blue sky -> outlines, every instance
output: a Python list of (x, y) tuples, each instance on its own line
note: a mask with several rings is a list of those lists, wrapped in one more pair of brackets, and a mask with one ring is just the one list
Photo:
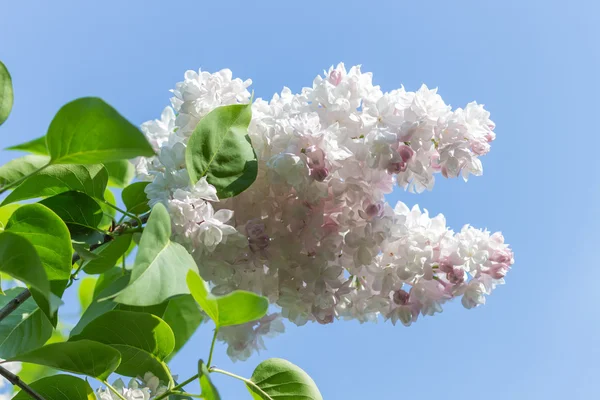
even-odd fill
[[(244, 363), (232, 364), (218, 347), (215, 362), (220, 367), (248, 377), (262, 358), (285, 357), (311, 373), (326, 399), (521, 399), (590, 399), (599, 396), (596, 376), (600, 373), (600, 324), (597, 305), (600, 295), (596, 266), (600, 236), (597, 228), (600, 215), (598, 95), (600, 88), (599, 3), (592, 1), (490, 1), (283, 1), (107, 1), (100, 2), (58, 1), (14, 1), (1, 4), (0, 58), (13, 74), (16, 99), (13, 114), (0, 130), (1, 148), (43, 135), (54, 113), (67, 101), (86, 95), (102, 96), (136, 124), (159, 116), (169, 97), (169, 91), (188, 69), (232, 69), (236, 76), (253, 79), (257, 97), (269, 97), (284, 86), (299, 90), (330, 65), (343, 61), (348, 66), (360, 63), (386, 91), (403, 84), (412, 91), (423, 83), (438, 88), (445, 101), (458, 108), (473, 100), (486, 104), (497, 126), (497, 140), (484, 160), (484, 176), (465, 182), (440, 180), (433, 192), (415, 195), (397, 190), (388, 200), (420, 204), (434, 214), (445, 213), (449, 225), (458, 230), (465, 223), (502, 231), (516, 253), (516, 262), (503, 287), (498, 288), (486, 306), (468, 312), (458, 303), (448, 306), (442, 315), (421, 319), (410, 328), (381, 323), (368, 325), (340, 322), (330, 325), (288, 326), (288, 333), (266, 343), (269, 349)], [(198, 358), (206, 356), (212, 331), (207, 324), (171, 365), (182, 377), (193, 373)], [(224, 400), (249, 398), (240, 382), (216, 377)], [(1, 151), (1, 163), (16, 155)]]

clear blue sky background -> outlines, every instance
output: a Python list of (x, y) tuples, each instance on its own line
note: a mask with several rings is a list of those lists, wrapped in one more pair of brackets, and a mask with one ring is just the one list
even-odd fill
[[(484, 307), (469, 312), (457, 303), (448, 306), (442, 315), (422, 319), (410, 328), (383, 323), (368, 325), (339, 322), (329, 326), (288, 327), (288, 333), (268, 342), (268, 350), (244, 363), (231, 364), (221, 347), (217, 349), (216, 364), (248, 377), (257, 363), (268, 357), (284, 357), (306, 369), (319, 385), (325, 399), (599, 399), (600, 346), (598, 267), (600, 195), (598, 175), (600, 60), (598, 49), (600, 8), (597, 1), (504, 0), (468, 1), (211, 1), (18, 1), (1, 2), (0, 56), (13, 74), (16, 97), (14, 112), (0, 131), (1, 148), (42, 135), (60, 105), (79, 96), (102, 96), (136, 124), (159, 116), (170, 96), (169, 91), (188, 69), (233, 69), (235, 77), (252, 78), (257, 96), (269, 97), (285, 85), (298, 91), (332, 63), (361, 64), (386, 91), (403, 84), (412, 91), (422, 83), (438, 87), (446, 102), (459, 107), (474, 99), (486, 105), (497, 125), (497, 140), (484, 160), (484, 176), (468, 182), (440, 180), (433, 192), (415, 196), (398, 190), (388, 200), (420, 204), (435, 214), (442, 212), (455, 230), (466, 223), (502, 231), (516, 253), (516, 263), (504, 286), (499, 288)], [(211, 330), (208, 324), (174, 361), (171, 368), (182, 375), (192, 374), (200, 357), (206, 357)], [(216, 379), (225, 400), (249, 398), (240, 382), (220, 377)], [(0, 162), (16, 155), (1, 152)]]

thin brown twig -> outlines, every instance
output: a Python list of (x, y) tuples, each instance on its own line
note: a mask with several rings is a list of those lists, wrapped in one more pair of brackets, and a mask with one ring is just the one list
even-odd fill
[(0, 367), (0, 374), (5, 378), (13, 385), (19, 387), (22, 391), (26, 393), (32, 398), (36, 400), (45, 400), (44, 398), (25, 383), (16, 375), (11, 372), (7, 369), (1, 366)]

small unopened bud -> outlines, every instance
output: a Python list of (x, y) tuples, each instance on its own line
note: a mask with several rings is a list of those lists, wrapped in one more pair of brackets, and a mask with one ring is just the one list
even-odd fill
[(393, 295), (393, 300), (395, 304), (400, 305), (407, 305), (410, 297), (409, 293), (402, 289), (395, 291)]
[(321, 168), (317, 168), (311, 169), (310, 173), (311, 177), (317, 181), (322, 182), (326, 179), (329, 174), (329, 172), (327, 168), (323, 167)]

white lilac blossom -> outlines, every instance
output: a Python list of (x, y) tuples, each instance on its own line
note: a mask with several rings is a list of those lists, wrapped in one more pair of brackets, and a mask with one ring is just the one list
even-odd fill
[(221, 331), (219, 337), (229, 343), (229, 355), (233, 358), (246, 359), (252, 351), (263, 347), (262, 337), (282, 331), (281, 316), (300, 326), (311, 320), (324, 324), (340, 319), (375, 321), (379, 317), (409, 325), (421, 315), (431, 315), (442, 310), (442, 303), (459, 296), (467, 309), (482, 304), (513, 264), (513, 254), (500, 233), (493, 234), (467, 226), (457, 233), (449, 229), (442, 214), (431, 218), (427, 212), (398, 202), (394, 209), (384, 200), (396, 184), (414, 193), (433, 189), (436, 175), (449, 178), (483, 174), (480, 157), (486, 154), (495, 138), (494, 125), (484, 107), (474, 102), (453, 111), (434, 90), (423, 86), (414, 93), (402, 88), (385, 93), (372, 83), (372, 76), (353, 66), (348, 72), (342, 63), (314, 79), (312, 86), (294, 95), (288, 87), (268, 101), (257, 99), (253, 104), (249, 133), (258, 158), (259, 170), (257, 179), (243, 194), (220, 202), (213, 187), (203, 178), (196, 185), (190, 185), (184, 161), (186, 143), (198, 121), (217, 106), (250, 102), (249, 80), (233, 79), (229, 69), (214, 73), (187, 71), (183, 82), (177, 83), (171, 103), (159, 120), (148, 122), (141, 127), (159, 155), (137, 161), (138, 177), (151, 181), (146, 190), (151, 205), (162, 201), (172, 214), (174, 239), (184, 245), (197, 260), (202, 277), (210, 282), (216, 295), (239, 289), (250, 290), (267, 297), (281, 311), (257, 322)]
[[(142, 379), (131, 379), (126, 387), (124, 383), (121, 379), (117, 379), (111, 386), (123, 397), (127, 400), (148, 400), (159, 396), (167, 391), (167, 387), (161, 386), (158, 378), (148, 371)], [(96, 393), (98, 400), (119, 400), (122, 398), (107, 388), (99, 388)]]

